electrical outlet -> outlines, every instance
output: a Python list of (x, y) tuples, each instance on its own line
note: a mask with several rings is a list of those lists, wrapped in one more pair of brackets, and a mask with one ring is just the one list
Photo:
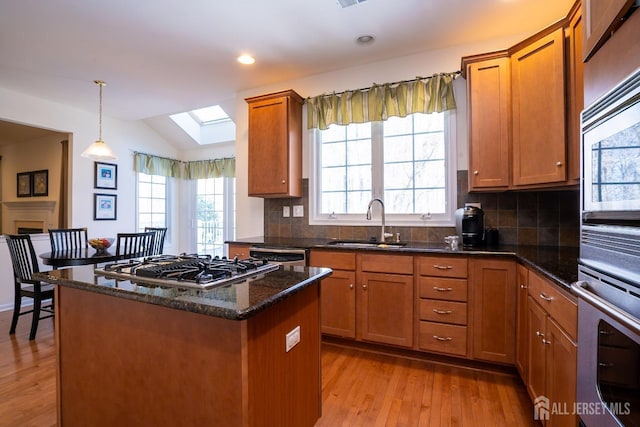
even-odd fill
[(304, 215), (304, 210), (303, 205), (294, 205), (293, 208), (293, 217), (303, 217)]
[(283, 217), (290, 217), (290, 206), (283, 206)]
[(285, 347), (286, 352), (288, 352), (300, 342), (300, 326), (296, 326), (293, 330), (286, 334), (286, 349)]

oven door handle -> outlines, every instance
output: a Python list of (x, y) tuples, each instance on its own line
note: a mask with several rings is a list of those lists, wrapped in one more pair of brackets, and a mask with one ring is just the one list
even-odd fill
[(589, 291), (588, 286), (590, 285), (585, 281), (578, 281), (571, 284), (572, 290), (580, 297), (626, 327), (640, 334), (640, 320), (613, 305), (600, 297)]

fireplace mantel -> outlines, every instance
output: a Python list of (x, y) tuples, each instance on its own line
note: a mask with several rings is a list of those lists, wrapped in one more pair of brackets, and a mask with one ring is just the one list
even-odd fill
[(5, 201), (1, 202), (9, 209), (18, 210), (48, 210), (53, 211), (56, 205), (56, 201)]

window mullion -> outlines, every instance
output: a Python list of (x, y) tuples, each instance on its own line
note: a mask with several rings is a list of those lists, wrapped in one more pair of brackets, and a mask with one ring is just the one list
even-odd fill
[(372, 152), (372, 165), (371, 169), (372, 177), (372, 197), (377, 197), (384, 198), (384, 127), (383, 122), (371, 122), (371, 134), (372, 142), (371, 146)]

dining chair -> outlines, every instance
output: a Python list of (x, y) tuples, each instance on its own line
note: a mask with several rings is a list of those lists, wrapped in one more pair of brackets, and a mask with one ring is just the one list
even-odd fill
[(152, 246), (153, 244), (154, 232), (150, 231), (149, 232), (127, 233), (118, 233), (116, 239), (116, 258), (121, 259), (136, 258), (148, 256), (151, 254)]
[(87, 227), (82, 228), (51, 229), (50, 228), (49, 234), (52, 252), (82, 248), (88, 248)]
[[(30, 235), (26, 234), (20, 235), (7, 235), (6, 239), (9, 250), (13, 268), (15, 293), (13, 317), (9, 333), (11, 335), (15, 334), (17, 323), (20, 316), (32, 313), (32, 321), (29, 339), (34, 341), (39, 321), (54, 316), (53, 298), (54, 296), (54, 286), (49, 284), (44, 284), (37, 280), (32, 279), (32, 273), (40, 272), (36, 256)], [(33, 308), (22, 312), (22, 298), (24, 297), (33, 299)], [(44, 305), (42, 304), (50, 299), (50, 304)], [(40, 312), (46, 312), (45, 316)]]
[(159, 255), (163, 253), (164, 243), (167, 231), (167, 227), (145, 227), (144, 232), (153, 232), (154, 234), (153, 242), (151, 251), (150, 255)]

